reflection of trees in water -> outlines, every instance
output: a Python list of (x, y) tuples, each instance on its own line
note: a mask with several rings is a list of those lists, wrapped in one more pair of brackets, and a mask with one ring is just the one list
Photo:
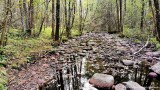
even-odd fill
[[(145, 80), (149, 77), (147, 77), (149, 72), (148, 66), (143, 63), (138, 67), (132, 66), (125, 66), (120, 62), (119, 61), (119, 65), (116, 60), (106, 60), (104, 65), (104, 60), (102, 60), (98, 58), (95, 58), (98, 60), (89, 60), (89, 58), (86, 59), (88, 60), (84, 63), (83, 64), (82, 60), (75, 60), (76, 62), (69, 63), (65, 64), (63, 68), (61, 69), (57, 69), (57, 80), (56, 82), (49, 85), (51, 87), (45, 87), (47, 88), (42, 90), (77, 90), (82, 90), (82, 87), (83, 89), (85, 83), (88, 82), (87, 80), (89, 77), (90, 79), (92, 75), (96, 73), (102, 73), (102, 72), (106, 74), (113, 75), (115, 80), (115, 84), (117, 84), (131, 80), (137, 82), (141, 85), (143, 86), (146, 82)], [(159, 90), (158, 86), (160, 86), (159, 81), (154, 79), (150, 87), (153, 88), (155, 89), (153, 90)], [(82, 71), (85, 71), (85, 75), (81, 75)], [(80, 81), (82, 80), (86, 80), (86, 81)], [(86, 65), (83, 65), (84, 64)], [(86, 70), (83, 70), (84, 69)]]

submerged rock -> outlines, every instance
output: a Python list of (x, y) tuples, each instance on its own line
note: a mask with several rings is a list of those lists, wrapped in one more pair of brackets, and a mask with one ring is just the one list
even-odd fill
[(114, 84), (114, 77), (113, 76), (104, 74), (96, 73), (96, 75), (95, 73), (89, 81), (89, 83), (93, 85), (94, 87), (103, 89), (106, 88), (111, 88)]
[(156, 78), (158, 76), (157, 73), (153, 72), (151, 72), (147, 75), (151, 78)]
[(132, 66), (134, 63), (134, 61), (130, 60), (122, 60), (123, 64), (127, 66)]

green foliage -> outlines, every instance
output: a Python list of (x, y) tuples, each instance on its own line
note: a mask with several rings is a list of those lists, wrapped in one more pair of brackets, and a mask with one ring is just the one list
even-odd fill
[(140, 34), (141, 34), (140, 30), (139, 30), (135, 28), (131, 29), (127, 27), (125, 27), (123, 31), (123, 34), (127, 37), (136, 37)]
[(146, 32), (141, 32), (141, 30), (137, 28), (131, 28), (133, 29), (126, 27), (124, 27), (123, 34), (125, 37), (138, 39), (142, 41), (147, 40), (149, 33), (150, 32), (144, 31)]
[(41, 34), (40, 37), (40, 38), (51, 39), (51, 35), (52, 29), (51, 27), (46, 27), (48, 28), (43, 29)]
[(73, 37), (76, 36), (80, 35), (80, 34), (79, 30), (73, 30), (72, 29), (71, 34)]
[(154, 44), (155, 44), (157, 49), (160, 49), (160, 44), (157, 40), (156, 38), (150, 38), (150, 42)]

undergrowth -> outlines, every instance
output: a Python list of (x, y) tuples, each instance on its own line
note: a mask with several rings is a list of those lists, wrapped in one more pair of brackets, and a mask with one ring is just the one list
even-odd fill
[(157, 50), (159, 50), (160, 48), (160, 42), (158, 41), (157, 40), (155, 37), (151, 36), (150, 32), (145, 31), (145, 32), (142, 33), (141, 30), (140, 30), (136, 28), (131, 29), (126, 27), (125, 26), (123, 33), (124, 36), (128, 38), (133, 38), (135, 43), (136, 41), (137, 43), (142, 42), (146, 42), (147, 38), (148, 40), (148, 35), (150, 35), (149, 39), (149, 43), (154, 44), (155, 45)]

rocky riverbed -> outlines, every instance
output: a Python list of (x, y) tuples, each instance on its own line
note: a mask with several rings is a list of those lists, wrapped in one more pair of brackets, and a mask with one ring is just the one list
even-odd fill
[[(159, 78), (160, 71), (159, 64), (160, 52), (154, 50), (154, 45), (150, 44), (140, 52), (135, 54), (137, 51), (145, 45), (145, 43), (135, 43), (129, 40), (130, 39), (120, 38), (116, 35), (111, 35), (104, 32), (102, 33), (88, 33), (76, 38), (74, 38), (62, 44), (51, 53), (44, 56), (38, 61), (32, 64), (27, 64), (27, 66), (21, 68), (21, 70), (14, 70), (9, 71), (9, 75), (10, 79), (8, 85), (8, 90), (33, 90), (37, 89), (48, 90), (91, 90), (106, 89), (127, 90), (124, 88), (129, 88), (132, 90), (142, 90), (144, 89), (159, 90), (160, 85)], [(102, 78), (103, 76), (105, 80), (103, 82)], [(122, 89), (116, 89), (120, 87)]]

